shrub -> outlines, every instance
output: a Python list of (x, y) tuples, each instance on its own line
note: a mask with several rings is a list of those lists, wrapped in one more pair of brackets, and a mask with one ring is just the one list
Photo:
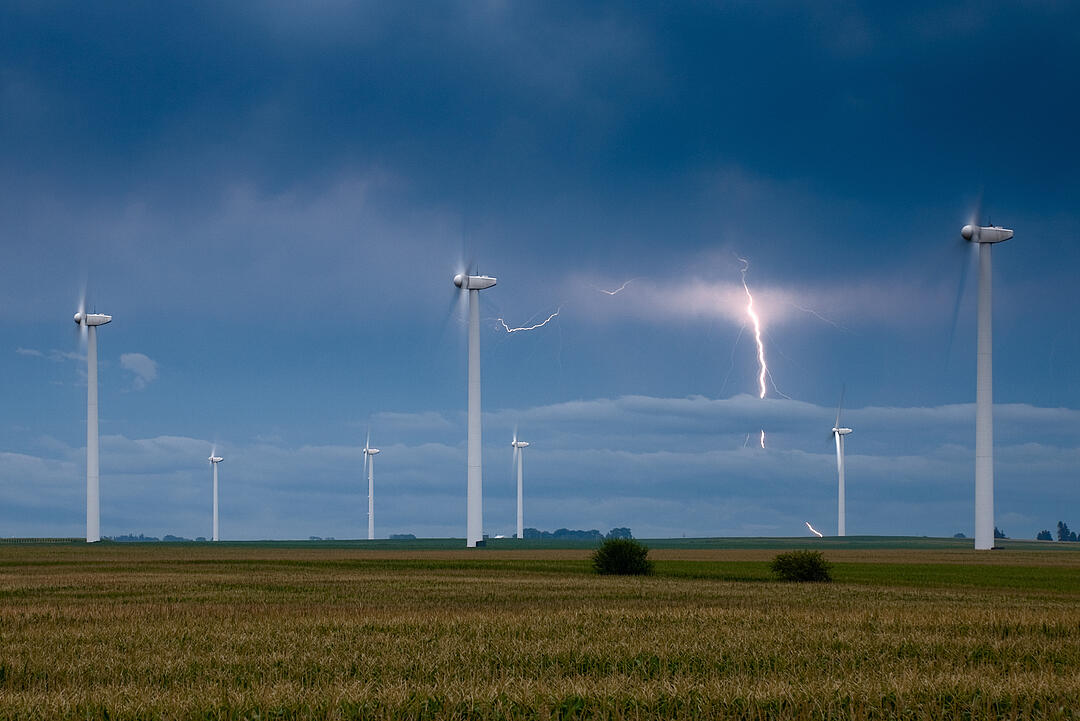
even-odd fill
[(772, 561), (770, 567), (773, 574), (783, 581), (810, 582), (831, 582), (830, 566), (820, 551), (796, 550), (779, 554)]
[(596, 573), (601, 574), (632, 575), (647, 575), (653, 572), (653, 563), (647, 559), (648, 547), (633, 539), (619, 538), (609, 538), (602, 542), (592, 556), (592, 566)]

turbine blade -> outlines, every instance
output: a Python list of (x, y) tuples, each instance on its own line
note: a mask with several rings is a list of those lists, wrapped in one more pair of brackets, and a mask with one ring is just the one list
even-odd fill
[(846, 382), (842, 386), (842, 390), (838, 404), (836, 418), (834, 428), (839, 428), (843, 400), (846, 392)]

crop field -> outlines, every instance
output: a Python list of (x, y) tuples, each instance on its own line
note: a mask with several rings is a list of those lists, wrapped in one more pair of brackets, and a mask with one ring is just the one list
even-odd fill
[(804, 543), (655, 543), (656, 575), (641, 578), (596, 576), (589, 572), (588, 548), (514, 547), (511, 542), (473, 551), (444, 546), (373, 544), (0, 544), (0, 719), (360, 719), (1075, 718), (1080, 716), (1080, 552), (1062, 549), (1066, 544), (1007, 544), (1004, 550), (977, 554), (958, 543), (930, 541), (919, 543), (834, 542), (822, 547), (833, 566), (832, 584), (785, 584), (771, 581), (767, 563), (777, 551)]

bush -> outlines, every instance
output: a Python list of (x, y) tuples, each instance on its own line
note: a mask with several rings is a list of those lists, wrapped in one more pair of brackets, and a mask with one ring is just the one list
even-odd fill
[(648, 548), (636, 540), (623, 538), (609, 538), (602, 543), (592, 555), (592, 566), (596, 573), (601, 574), (630, 575), (650, 575), (653, 571), (653, 563), (647, 559)]
[(779, 554), (775, 556), (770, 566), (772, 573), (783, 581), (810, 582), (831, 582), (830, 566), (820, 551), (797, 550)]

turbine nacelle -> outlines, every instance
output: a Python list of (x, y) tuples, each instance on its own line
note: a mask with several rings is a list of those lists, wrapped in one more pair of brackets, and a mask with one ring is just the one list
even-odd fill
[(453, 279), (454, 285), (464, 290), (480, 290), (490, 288), (496, 284), (497, 279), (493, 277), (478, 275), (477, 276), (462, 274), (456, 274)]
[(213, 455), (209, 457), (208, 461), (215, 464), (223, 461), (223, 457)]
[(89, 314), (79, 311), (74, 316), (73, 320), (77, 325), (94, 326), (99, 326), (111, 322), (112, 316), (94, 313)]
[(365, 447), (363, 450), (364, 453), (368, 455), (375, 455), (381, 452), (380, 449), (375, 448), (371, 448)]
[(997, 226), (988, 226), (984, 227), (971, 224), (967, 224), (961, 230), (961, 236), (966, 240), (978, 243), (996, 243), (1005, 241), (1013, 237), (1013, 230)]
[(832, 432), (835, 434), (842, 435), (846, 435), (852, 433), (854, 429), (848, 428), (833, 427)]
[(512, 441), (512, 446), (519, 449), (528, 447), (530, 445), (529, 442), (520, 441), (514, 440), (516, 441)]

